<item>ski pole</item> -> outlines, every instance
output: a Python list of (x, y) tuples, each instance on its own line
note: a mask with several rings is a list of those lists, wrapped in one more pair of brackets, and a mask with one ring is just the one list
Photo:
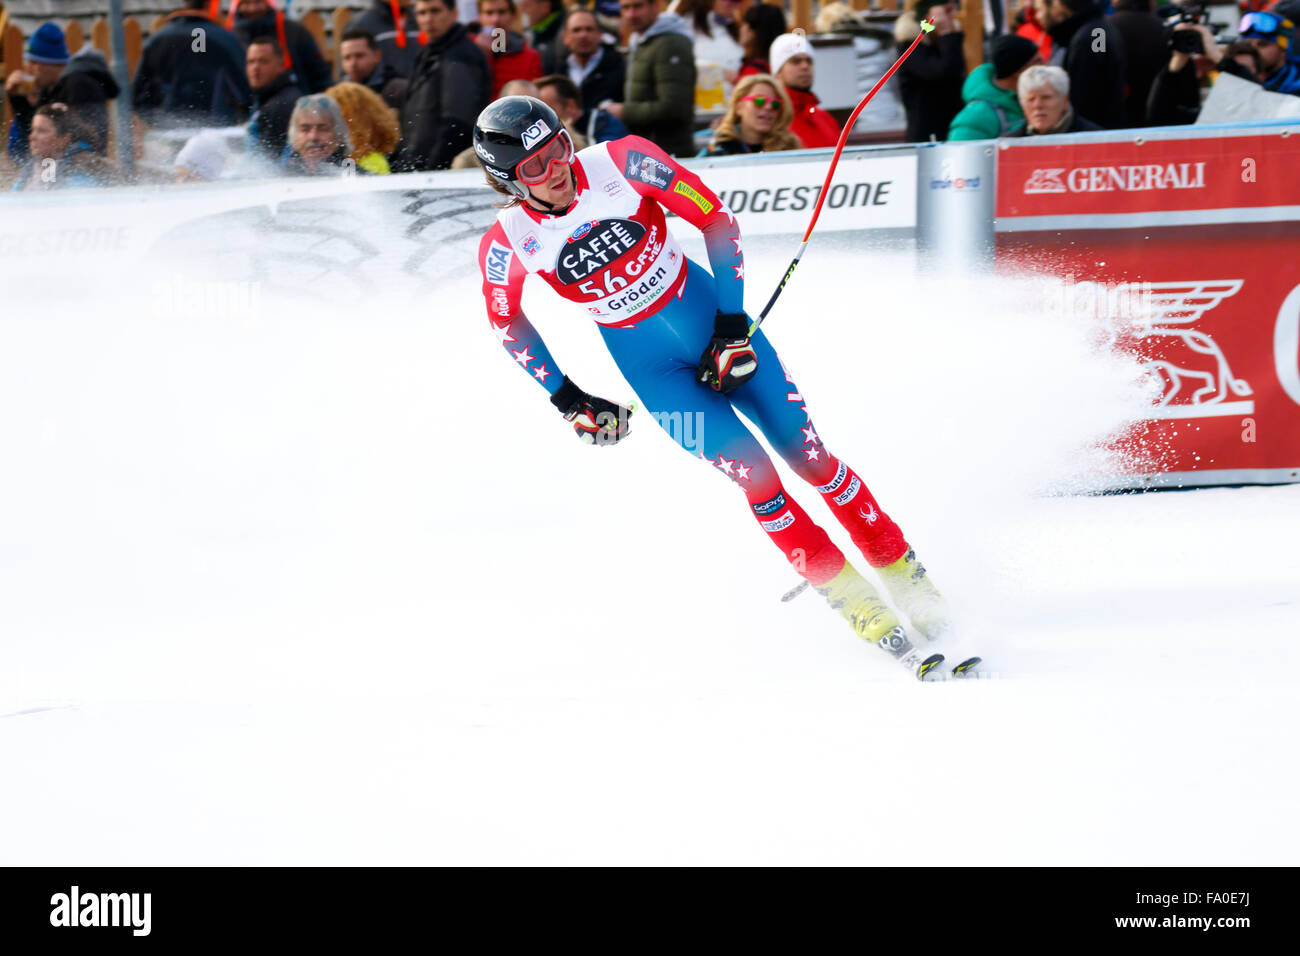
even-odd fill
[(918, 46), (923, 37), (934, 29), (933, 17), (921, 22), (921, 31), (911, 44), (870, 90), (848, 118), (840, 135), (808, 226), (798, 250), (780, 282), (751, 328), (751, 334), (762, 324), (793, 274), (805, 251), (830, 187), (831, 181), (850, 132), (860, 113), (887, 81)]

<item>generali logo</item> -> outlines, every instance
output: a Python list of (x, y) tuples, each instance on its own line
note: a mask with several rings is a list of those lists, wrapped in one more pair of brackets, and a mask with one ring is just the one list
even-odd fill
[(1034, 170), (1024, 183), (1023, 194), (1082, 193), (1109, 192), (1115, 191), (1134, 192), (1173, 189), (1205, 189), (1205, 162), (1190, 163), (1076, 167), (1072, 168), (1039, 168)]

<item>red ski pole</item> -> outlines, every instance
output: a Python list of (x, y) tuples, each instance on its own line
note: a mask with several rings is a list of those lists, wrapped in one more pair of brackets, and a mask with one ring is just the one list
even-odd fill
[(805, 251), (830, 187), (833, 175), (852, 128), (863, 109), (917, 47), (924, 36), (934, 29), (933, 17), (921, 22), (921, 31), (911, 44), (877, 82), (858, 105), (845, 123), (833, 155), (808, 226), (798, 250), (779, 284), (751, 328), (751, 333), (758, 328), (767, 316), (795, 270)]

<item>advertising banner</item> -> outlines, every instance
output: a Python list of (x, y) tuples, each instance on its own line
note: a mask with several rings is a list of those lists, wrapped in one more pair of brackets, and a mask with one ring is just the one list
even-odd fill
[(1182, 139), (1132, 139), (1095, 142), (1056, 141), (1046, 136), (1041, 146), (1030, 139), (1002, 142), (998, 157), (997, 217), (1012, 217), (1123, 214), (1284, 206), (1300, 204), (1300, 182), (1295, 173), (1300, 154), (1300, 139), (1272, 132)]
[(987, 142), (961, 142), (918, 150), (918, 244), (930, 260), (961, 261), (973, 270), (981, 270), (991, 265), (993, 256), (994, 187), (995, 149)]
[[(722, 164), (707, 167), (703, 178), (735, 214), (745, 235), (776, 234), (801, 234), (806, 229), (826, 176), (826, 162), (768, 162), (744, 164)], [(837, 169), (816, 227), (819, 232), (914, 228), (917, 220), (916, 155), (911, 153), (880, 156), (845, 154)], [(689, 165), (698, 172), (706, 168), (707, 164), (693, 162)]]
[(1116, 142), (1050, 143), (999, 149), (996, 254), (1000, 272), (1049, 274), (1064, 278), (1069, 311), (1099, 320), (1114, 346), (1139, 355), (1158, 395), (1149, 418), (1116, 440), (1134, 469), (1134, 485), (1300, 481), (1300, 265), (1300, 178), (1300, 137), (1268, 134)]

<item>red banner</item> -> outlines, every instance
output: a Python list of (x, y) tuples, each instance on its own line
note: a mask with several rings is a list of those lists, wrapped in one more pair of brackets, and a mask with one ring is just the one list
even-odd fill
[(1265, 207), (1300, 205), (1300, 137), (1285, 137), (1277, 134), (1207, 137), (1193, 139), (1091, 142), (1056, 145), (1046, 136), (1042, 145), (1009, 145), (998, 153), (996, 216), (1005, 217), (1077, 215)]
[[(1115, 346), (1138, 354), (1160, 395), (1149, 419), (1117, 439), (1134, 474), (1174, 473), (1183, 484), (1300, 480), (1300, 223), (1250, 210), (1300, 203), (1300, 142), (1273, 136), (1153, 141), (1141, 146), (1121, 142), (1006, 149), (999, 154), (997, 259), (1000, 272), (1045, 272), (1065, 278), (1073, 312), (1102, 318)], [(1125, 173), (1137, 152), (1144, 152), (1150, 169), (1164, 169), (1165, 185), (1151, 189), (1072, 190), (1072, 185), (1130, 183), (1145, 186), (1147, 173)], [(1140, 225), (1116, 216), (1145, 210), (1172, 213)], [(1256, 159), (1256, 183), (1241, 182), (1242, 159)], [(1067, 191), (1025, 192), (1026, 183), (1064, 183)], [(1017, 224), (1013, 216), (1065, 217)], [(1208, 217), (1197, 210), (1239, 208)]]

